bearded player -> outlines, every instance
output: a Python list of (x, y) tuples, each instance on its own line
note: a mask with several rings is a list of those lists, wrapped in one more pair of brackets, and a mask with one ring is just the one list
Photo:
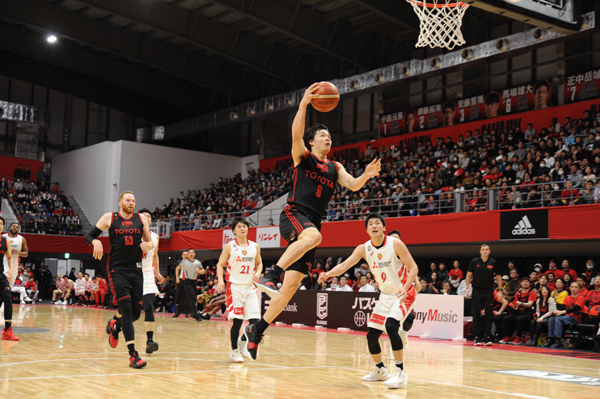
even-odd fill
[(233, 220), (231, 227), (236, 239), (226, 244), (223, 249), (217, 265), (217, 273), (218, 279), (217, 292), (222, 293), (225, 287), (223, 276), (224, 264), (228, 266), (226, 277), (227, 282), (226, 295), (226, 303), (229, 321), (233, 319), (233, 323), (230, 333), (232, 350), (230, 356), (233, 362), (244, 362), (243, 356), (250, 357), (245, 348), (245, 343), (238, 340), (240, 329), (244, 320), (249, 320), (251, 324), (258, 322), (260, 315), (260, 307), (254, 282), (259, 279), (263, 268), (262, 260), (259, 245), (247, 239), (249, 224), (244, 218), (237, 218)]
[[(146, 349), (146, 353), (150, 354), (159, 349), (158, 343), (153, 340), (154, 324), (155, 320), (154, 313), (154, 304), (156, 295), (160, 293), (156, 284), (156, 279), (158, 279), (160, 284), (164, 283), (164, 278), (160, 273), (158, 252), (159, 238), (155, 232), (150, 232), (152, 239), (148, 251), (142, 255), (143, 291), (143, 308), (145, 316), (144, 322), (147, 336)], [(152, 222), (152, 216), (149, 210), (143, 209), (138, 212), (147, 219), (148, 227)]]
[(7, 232), (3, 236), (7, 238), (11, 250), (12, 260), (12, 265), (8, 262), (6, 256), (3, 261), (5, 275), (6, 274), (10, 284), (11, 290), (19, 273), (18, 266), (20, 262), (20, 257), (28, 257), (28, 246), (25, 237), (19, 235), (20, 227), (18, 222), (11, 223)]
[(131, 191), (126, 191), (120, 194), (118, 201), (120, 212), (105, 213), (86, 237), (86, 242), (93, 246), (93, 258), (100, 260), (103, 255), (103, 244), (98, 238), (103, 231), (109, 229), (110, 248), (108, 266), (108, 278), (113, 297), (113, 303), (118, 305), (117, 313), (108, 323), (106, 330), (109, 337), (109, 345), (113, 348), (117, 347), (119, 339), (119, 332), (123, 331), (129, 353), (130, 367), (135, 368), (143, 368), (147, 363), (140, 358), (134, 343), (135, 335), (133, 322), (139, 319), (143, 303), (143, 288), (144, 282), (142, 270), (142, 254), (147, 252), (152, 239), (149, 229), (147, 219), (138, 213), (134, 213), (135, 205), (135, 197)]
[[(315, 83), (306, 90), (292, 125), (292, 148), (291, 152), (294, 163), (293, 185), (288, 197), (288, 204), (281, 213), (279, 226), (281, 237), (290, 243), (286, 250), (272, 270), (256, 282), (257, 288), (271, 296), (271, 301), (267, 310), (258, 323), (251, 324), (245, 328), (246, 349), (253, 359), (256, 359), (258, 346), (266, 329), (282, 311), (299, 287), (300, 283), (314, 261), (316, 250), (322, 239), (320, 231), (322, 217), (334, 192), (336, 183), (355, 191), (359, 190), (370, 178), (378, 175), (381, 168), (381, 160), (373, 160), (365, 169), (365, 173), (356, 179), (348, 173), (342, 165), (327, 158), (332, 146), (331, 136), (326, 126), (319, 124), (312, 126), (305, 132), (306, 109), (311, 100), (319, 96), (316, 92), (319, 88), (320, 83)], [(285, 278), (280, 291), (277, 286), (285, 272)]]
[[(318, 281), (322, 282), (334, 276), (338, 276), (357, 263), (362, 259), (366, 260), (373, 276), (377, 282), (381, 293), (368, 324), (367, 341), (369, 350), (376, 365), (371, 373), (363, 377), (363, 381), (384, 381), (385, 385), (391, 388), (397, 388), (407, 385), (403, 362), (403, 342), (399, 333), (400, 326), (409, 314), (414, 304), (416, 293), (413, 283), (417, 276), (418, 268), (405, 244), (400, 240), (385, 234), (385, 219), (377, 213), (372, 213), (367, 216), (365, 226), (371, 239), (354, 250), (350, 257), (330, 271), (321, 274)], [(389, 335), (395, 362), (395, 370), (391, 376), (382, 361), (381, 350), (379, 338), (384, 331)]]

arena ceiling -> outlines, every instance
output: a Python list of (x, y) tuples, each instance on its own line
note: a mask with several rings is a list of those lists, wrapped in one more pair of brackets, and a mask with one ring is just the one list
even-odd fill
[[(418, 20), (411, 7), (405, 0), (17, 0), (0, 0), (0, 60), (0, 72), (66, 91), (146, 117), (158, 123), (167, 123), (225, 108), (229, 106), (300, 88), (316, 81), (345, 77), (409, 59), (419, 32)], [(503, 17), (472, 8), (467, 13), (463, 31), (470, 45), (489, 40), (489, 27), (507, 21)], [(49, 33), (55, 33), (59, 40), (51, 45), (45, 39)]]

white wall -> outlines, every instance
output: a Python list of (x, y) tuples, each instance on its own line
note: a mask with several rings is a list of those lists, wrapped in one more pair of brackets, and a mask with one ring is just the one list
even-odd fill
[(115, 187), (112, 183), (118, 183), (120, 174), (120, 157), (121, 149), (120, 142), (103, 142), (103, 143), (58, 155), (53, 158), (52, 175), (52, 181), (58, 181), (65, 194), (74, 196), (92, 225), (105, 213), (116, 208), (119, 186)]
[(145, 207), (151, 210), (168, 202), (171, 197), (177, 197), (182, 190), (207, 188), (211, 183), (216, 183), (219, 177), (227, 178), (243, 172), (248, 163), (255, 163), (254, 169), (258, 169), (258, 156), (242, 158), (126, 141), (105, 142), (70, 152), (58, 155), (53, 158), (52, 181), (58, 181), (65, 192), (75, 198), (92, 225), (106, 212), (117, 210), (118, 194), (127, 190), (133, 191), (136, 197), (136, 209)]

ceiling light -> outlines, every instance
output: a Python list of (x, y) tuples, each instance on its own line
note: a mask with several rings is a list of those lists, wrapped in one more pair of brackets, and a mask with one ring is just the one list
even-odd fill
[(47, 37), (47, 42), (51, 43), (55, 43), (57, 41), (57, 37), (55, 35), (51, 34), (48, 36)]

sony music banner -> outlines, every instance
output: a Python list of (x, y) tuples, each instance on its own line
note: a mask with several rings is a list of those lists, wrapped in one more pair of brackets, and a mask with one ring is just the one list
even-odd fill
[(458, 339), (463, 338), (464, 314), (464, 297), (457, 295), (448, 295), (418, 294), (413, 309), (415, 312), (415, 317), (412, 328), (407, 334), (411, 336), (425, 336), (433, 338), (450, 339)]
[(273, 226), (269, 227), (258, 227), (256, 233), (256, 241), (258, 245), (262, 248), (270, 248), (274, 247), (279, 248), (280, 246), (280, 235), (278, 226)]

